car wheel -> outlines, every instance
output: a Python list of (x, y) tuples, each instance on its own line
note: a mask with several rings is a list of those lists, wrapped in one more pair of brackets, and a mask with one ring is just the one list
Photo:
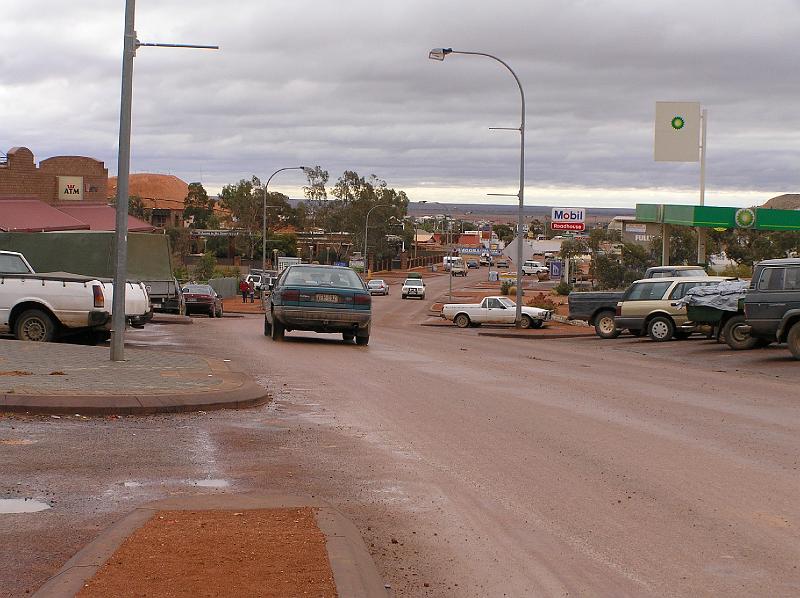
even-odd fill
[(342, 333), (343, 339), (344, 342), (348, 343), (352, 342), (355, 337), (354, 333), (350, 333), (344, 332), (346, 333)]
[(423, 293), (420, 297), (421, 300), (425, 300), (425, 294)]
[(520, 327), (524, 329), (528, 329), (532, 327), (533, 323), (533, 321), (529, 316), (525, 315), (524, 314), (521, 318), (520, 323)]
[(216, 313), (214, 308), (213, 305), (208, 314), (209, 318), (214, 318), (216, 315)]
[(535, 329), (539, 329), (543, 327), (544, 323), (542, 320), (538, 320), (534, 319), (532, 323), (532, 327)]
[(271, 337), (273, 341), (279, 342), (284, 340), (285, 329), (283, 325), (278, 320), (273, 320), (271, 328)]
[(223, 317), (223, 306), (221, 305), (218, 312), (217, 311), (216, 317), (221, 318)]
[(462, 313), (457, 315), (454, 319), (454, 323), (457, 327), (462, 328), (467, 328), (470, 324), (470, 319), (467, 315)]
[(599, 313), (594, 319), (596, 335), (601, 338), (606, 339), (613, 339), (618, 337), (622, 333), (616, 326), (614, 319), (614, 312), (610, 310), (606, 310)]
[(406, 294), (402, 294), (401, 298), (404, 300), (407, 299), (407, 295)]
[(661, 316), (657, 316), (651, 320), (648, 326), (648, 334), (651, 340), (658, 342), (663, 342), (671, 340), (673, 337), (675, 329), (674, 325), (671, 319)]
[(723, 327), (721, 335), (730, 348), (734, 350), (746, 350), (753, 349), (756, 345), (758, 340), (742, 329), (747, 324), (744, 315), (735, 315), (730, 318)]
[(369, 342), (369, 335), (364, 335), (366, 336), (356, 336), (355, 339), (357, 345), (362, 346), (367, 346)]
[(44, 311), (36, 309), (24, 311), (17, 319), (15, 329), (15, 336), (18, 340), (40, 342), (51, 342), (55, 335), (56, 328), (54, 323), (50, 316)]
[(800, 360), (800, 322), (793, 324), (790, 330), (787, 337), (787, 343), (788, 347), (794, 358)]

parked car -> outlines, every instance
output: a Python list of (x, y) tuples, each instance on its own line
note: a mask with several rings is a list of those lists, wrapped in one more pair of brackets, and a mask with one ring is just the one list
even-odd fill
[[(445, 304), (441, 313), (441, 317), (451, 321), (460, 328), (487, 323), (494, 324), (514, 324), (516, 320), (516, 303), (505, 296), (485, 297), (480, 303), (472, 304)], [(539, 328), (543, 326), (544, 322), (551, 319), (552, 312), (544, 309), (526, 306), (522, 306), (521, 328)]]
[(249, 285), (250, 282), (253, 282), (253, 287), (256, 292), (260, 292), (262, 289), (262, 282), (263, 278), (261, 273), (250, 273), (245, 277), (245, 282)]
[(540, 262), (532, 260), (526, 260), (523, 264), (522, 269), (524, 275), (528, 275), (549, 274), (549, 269), (547, 266)]
[(0, 332), (13, 334), (17, 340), (48, 342), (60, 337), (86, 333), (99, 341), (106, 334), (111, 315), (110, 301), (106, 299), (101, 281), (83, 276), (63, 273), (37, 274), (20, 252), (0, 251), (0, 273), (2, 277), (0, 288)]
[(186, 311), (187, 315), (194, 313), (205, 313), (211, 318), (223, 316), (223, 304), (222, 300), (211, 286), (207, 284), (187, 284), (182, 290), (185, 299)]
[(367, 282), (367, 287), (371, 295), (379, 294), (380, 295), (389, 295), (389, 286), (384, 280), (380, 279), (374, 279)]
[(704, 277), (708, 275), (704, 268), (698, 265), (680, 265), (676, 266), (659, 266), (651, 267), (646, 270), (644, 278), (686, 277)]
[(265, 306), (264, 334), (276, 341), (283, 340), (285, 332), (296, 330), (311, 331), (321, 333), (340, 332), (345, 342), (355, 341), (359, 345), (368, 345), (371, 329), (371, 294), (361, 279), (351, 268), (335, 266), (297, 264), (288, 266), (280, 275)]
[(418, 297), (421, 299), (425, 300), (425, 288), (426, 286), (422, 279), (414, 278), (407, 278), (404, 282), (401, 289), (401, 296), (403, 300), (410, 297)]
[(467, 265), (468, 269), (478, 269), (480, 266), (479, 261), (476, 259), (470, 259), (467, 261)]
[(508, 268), (509, 266), (509, 262), (506, 258), (501, 258), (497, 260), (496, 265), (497, 268)]
[(790, 351), (795, 359), (800, 359), (800, 258), (765, 260), (756, 265), (750, 286), (744, 300), (744, 311), (746, 322), (745, 332), (758, 339), (768, 342), (786, 342)]
[(488, 254), (483, 254), (481, 255), (479, 260), (479, 264), (483, 266), (491, 266), (494, 262), (492, 256), (487, 253)]
[(686, 312), (686, 307), (675, 302), (683, 297), (688, 290), (697, 286), (717, 284), (726, 279), (722, 277), (681, 277), (645, 279), (634, 282), (628, 289), (616, 309), (615, 324), (617, 329), (627, 329), (636, 334), (645, 329), (651, 340), (659, 342), (667, 341), (673, 338), (687, 338), (695, 329), (695, 325), (689, 321)]
[(172, 278), (171, 280), (151, 281), (145, 281), (145, 285), (153, 311), (180, 314), (185, 313), (185, 305), (180, 284), (176, 279)]

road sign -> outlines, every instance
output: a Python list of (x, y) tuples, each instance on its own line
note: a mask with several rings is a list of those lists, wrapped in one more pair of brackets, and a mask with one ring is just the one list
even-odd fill
[(549, 267), (550, 265), (550, 278), (556, 279), (560, 279), (562, 275), (562, 270), (563, 266), (562, 262), (558, 260), (550, 261)]
[(698, 162), (700, 158), (701, 105), (697, 102), (656, 102), (654, 157), (656, 161)]
[(581, 208), (552, 208), (551, 221), (551, 230), (578, 231), (585, 231), (585, 209)]

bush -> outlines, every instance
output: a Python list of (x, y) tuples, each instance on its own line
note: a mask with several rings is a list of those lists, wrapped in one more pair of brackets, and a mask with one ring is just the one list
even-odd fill
[(543, 293), (539, 293), (531, 297), (526, 300), (526, 305), (533, 307), (554, 311), (556, 310), (557, 304), (551, 298), (547, 296)]
[(564, 296), (569, 294), (573, 289), (572, 285), (565, 282), (561, 282), (555, 286), (553, 290), (556, 294)]
[(205, 252), (196, 265), (194, 266), (192, 274), (194, 279), (200, 281), (206, 281), (213, 276), (216, 266), (216, 259), (212, 252)]
[[(500, 289), (500, 294), (503, 295), (508, 295), (509, 291), (512, 286), (512, 282), (508, 280), (504, 280), (501, 284)], [(516, 293), (516, 288), (515, 291)]]
[(719, 274), (721, 276), (743, 278), (752, 278), (753, 268), (745, 264), (737, 264), (739, 265), (730, 264), (723, 269)]
[(184, 281), (189, 280), (190, 276), (188, 268), (184, 265), (173, 268), (173, 275), (177, 280), (182, 282)]
[(242, 278), (241, 272), (239, 268), (235, 266), (224, 266), (220, 267), (216, 267), (213, 272), (212, 278), (234, 278), (238, 279)]

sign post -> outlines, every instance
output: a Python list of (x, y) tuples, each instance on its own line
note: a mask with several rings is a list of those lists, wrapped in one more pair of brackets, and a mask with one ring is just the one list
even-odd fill
[(552, 208), (551, 225), (551, 230), (573, 231), (580, 232), (585, 230), (585, 209), (581, 208)]

